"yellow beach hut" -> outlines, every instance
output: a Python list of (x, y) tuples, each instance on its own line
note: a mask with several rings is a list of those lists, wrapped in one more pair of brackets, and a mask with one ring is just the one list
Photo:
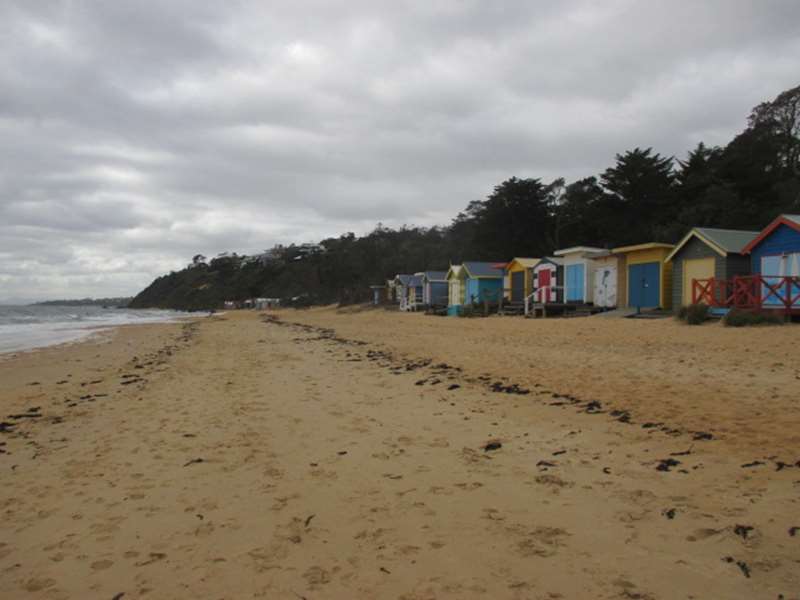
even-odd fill
[(515, 257), (506, 265), (504, 269), (506, 277), (504, 279), (504, 295), (513, 303), (522, 303), (526, 297), (530, 295), (533, 291), (533, 270), (540, 261), (540, 258), (529, 258)]
[(619, 257), (618, 284), (618, 306), (623, 307), (670, 309), (672, 304), (672, 264), (666, 260), (674, 248), (672, 244), (652, 242), (615, 248), (611, 251)]
[(447, 273), (446, 278), (448, 286), (448, 305), (447, 314), (452, 316), (460, 313), (462, 305), (465, 303), (466, 293), (465, 271), (462, 265), (451, 265)]

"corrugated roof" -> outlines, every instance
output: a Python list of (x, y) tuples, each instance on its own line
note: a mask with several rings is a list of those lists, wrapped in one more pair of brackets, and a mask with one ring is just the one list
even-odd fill
[(539, 264), (544, 263), (550, 263), (554, 264), (558, 266), (563, 266), (564, 261), (561, 257), (550, 256), (548, 257), (544, 257), (540, 259)]
[(516, 257), (506, 264), (505, 269), (509, 269), (513, 263), (518, 263), (524, 268), (533, 268), (539, 263), (540, 259), (538, 258), (532, 258)]
[(463, 265), (466, 270), (469, 277), (474, 278), (502, 278), (504, 274), (503, 270), (495, 267), (493, 262), (464, 262)]
[(408, 285), (408, 283), (412, 275), (408, 274), (397, 274), (395, 278), (396, 282), (397, 280), (402, 285)]
[(423, 277), (433, 281), (442, 281), (446, 279), (447, 273), (446, 271), (427, 271), (422, 274)]
[(583, 246), (572, 247), (553, 251), (555, 256), (564, 256), (570, 254), (580, 254), (588, 257), (597, 256), (604, 256), (610, 254), (610, 250), (602, 248)]
[(407, 285), (410, 287), (421, 287), (423, 284), (422, 277), (418, 275), (412, 275), (410, 277)]
[(710, 240), (729, 253), (740, 253), (743, 248), (758, 235), (758, 231), (749, 231), (733, 230), (710, 228), (695, 228), (699, 233)]
[(680, 241), (665, 259), (667, 261), (671, 261), (680, 251), (690, 239), (697, 238), (723, 257), (730, 253), (742, 253), (743, 249), (758, 235), (758, 232), (712, 228), (692, 228)]
[(612, 253), (625, 253), (644, 250), (648, 250), (661, 248), (666, 249), (670, 249), (675, 248), (673, 244), (654, 242), (645, 243), (634, 245), (618, 247), (611, 250)]

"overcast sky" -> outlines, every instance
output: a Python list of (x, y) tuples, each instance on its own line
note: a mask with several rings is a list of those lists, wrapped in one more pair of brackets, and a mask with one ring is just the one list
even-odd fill
[(0, 4), (0, 301), (135, 294), (157, 275), (184, 266), (194, 253), (253, 252), (281, 243), (312, 241), (349, 231), (365, 234), (377, 224), (445, 224), (471, 200), (481, 198), (508, 176), (573, 179), (597, 173), (612, 163), (615, 152), (650, 145), (663, 154), (682, 156), (699, 141), (723, 144), (743, 128), (749, 108), (800, 82), (800, 1), (637, 1), (356, 1), (89, 1), (3, 0)]

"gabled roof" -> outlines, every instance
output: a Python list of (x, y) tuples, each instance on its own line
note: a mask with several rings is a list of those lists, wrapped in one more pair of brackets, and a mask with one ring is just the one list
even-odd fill
[(504, 273), (502, 269), (498, 269), (493, 262), (464, 262), (463, 266), (467, 276), (472, 279), (483, 278), (502, 278)]
[(538, 258), (528, 258), (516, 257), (506, 264), (504, 269), (508, 271), (515, 263), (527, 269), (535, 267), (539, 263), (540, 259)]
[(564, 261), (561, 257), (550, 256), (548, 257), (542, 257), (537, 265), (537, 266), (549, 263), (558, 266), (563, 266)]
[(773, 232), (775, 229), (781, 225), (785, 225), (800, 232), (800, 215), (787, 214), (780, 215), (774, 220), (742, 249), (741, 254), (749, 254), (754, 248)]
[(651, 243), (646, 243), (634, 245), (618, 247), (611, 250), (612, 253), (626, 253), (645, 250), (658, 249), (670, 249), (675, 248), (673, 244), (650, 242)]
[(395, 278), (395, 282), (399, 284), (404, 286), (408, 285), (410, 279), (411, 279), (412, 275), (408, 274), (397, 274)]
[(461, 278), (463, 275), (463, 265), (451, 265), (447, 272), (446, 279), (457, 278)]
[(758, 232), (752, 231), (733, 230), (712, 228), (692, 228), (675, 247), (671, 253), (666, 257), (665, 261), (671, 261), (678, 252), (693, 238), (695, 238), (706, 244), (721, 256), (724, 257), (732, 253), (741, 253), (744, 247), (758, 235)]
[(411, 275), (408, 282), (408, 287), (421, 287), (423, 284), (422, 276), (418, 275)]
[(571, 254), (579, 254), (587, 258), (591, 258), (610, 255), (610, 251), (608, 249), (585, 246), (576, 246), (564, 249), (556, 250), (552, 253), (556, 256), (565, 256)]
[(418, 274), (423, 280), (434, 281), (445, 281), (447, 276), (448, 271), (426, 271)]

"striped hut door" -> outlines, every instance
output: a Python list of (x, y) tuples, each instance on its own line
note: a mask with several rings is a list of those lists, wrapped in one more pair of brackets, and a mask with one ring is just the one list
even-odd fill
[(551, 277), (552, 273), (550, 269), (546, 268), (538, 271), (538, 282), (537, 291), (538, 300), (540, 303), (551, 302), (552, 289), (550, 289), (551, 283)]

